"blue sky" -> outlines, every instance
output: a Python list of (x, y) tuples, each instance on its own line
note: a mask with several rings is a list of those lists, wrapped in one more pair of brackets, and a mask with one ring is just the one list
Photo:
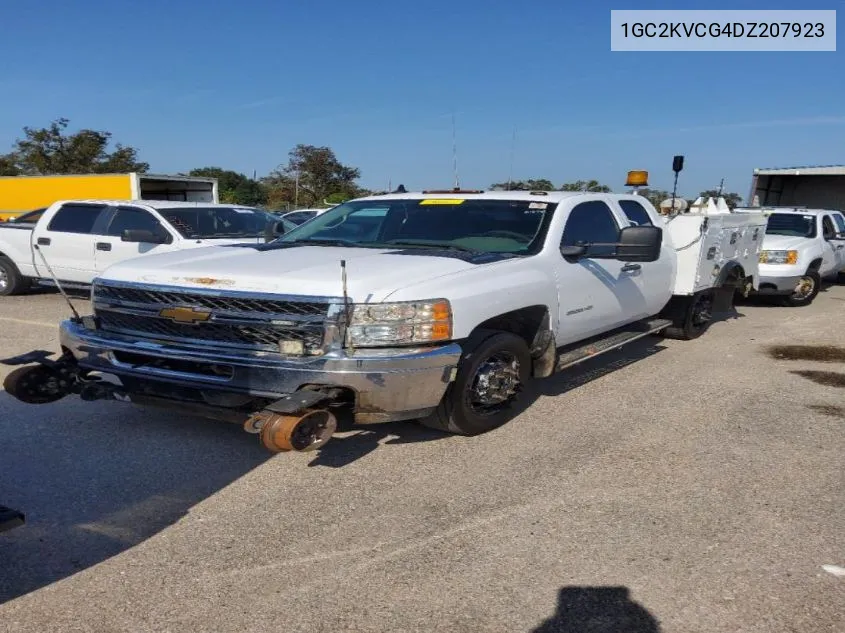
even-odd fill
[[(713, 8), (709, 3), (572, 3), (544, 0), (495, 4), (478, 0), (422, 0), (396, 3), (270, 0), (233, 1), (87, 0), (83, 3), (30, 0), (4, 10), (0, 74), (0, 153), (8, 150), (25, 125), (41, 127), (58, 116), (71, 119), (71, 126), (110, 130), (117, 141), (137, 147), (154, 172), (169, 173), (212, 164), (262, 176), (287, 159), (287, 152), (297, 143), (331, 146), (343, 162), (361, 168), (363, 185), (379, 188), (402, 183), (411, 188), (449, 187), (453, 182), (451, 112), (456, 112), (459, 174), (464, 187), (485, 187), (509, 177), (514, 126), (517, 130), (513, 166), (514, 178), (548, 178), (557, 183), (594, 177), (621, 191), (628, 169), (648, 169), (653, 186), (671, 189), (673, 154), (687, 156), (678, 188), (689, 196), (726, 178), (726, 188), (746, 196), (753, 167), (845, 163), (845, 67), (842, 53), (635, 53), (610, 52), (610, 9)], [(797, 4), (777, 1), (731, 3), (729, 8), (794, 9)]]

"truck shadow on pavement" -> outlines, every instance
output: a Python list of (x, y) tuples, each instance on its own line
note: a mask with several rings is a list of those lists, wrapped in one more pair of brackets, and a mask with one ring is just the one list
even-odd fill
[(660, 633), (659, 621), (645, 608), (631, 599), (629, 589), (623, 586), (600, 586), (596, 587), (566, 586), (559, 590), (557, 612), (530, 633)]
[[(351, 432), (345, 436), (335, 436), (315, 454), (308, 466), (321, 466), (335, 468), (346, 466), (383, 446), (432, 441), (456, 437), (451, 434), (427, 428), (412, 421), (370, 425), (354, 426), (349, 418), (340, 417), (338, 429), (340, 433)], [(665, 349), (659, 337), (646, 337), (627, 344), (624, 348), (611, 351), (547, 378), (532, 381), (526, 388), (522, 398), (512, 412), (514, 418), (529, 409), (536, 400), (543, 396), (558, 396), (655, 354)], [(519, 423), (512, 420), (509, 424)]]
[(0, 604), (91, 567), (138, 544), (180, 520), (193, 507), (272, 457), (238, 426), (190, 418), (113, 403), (86, 403), (72, 399), (41, 406), (24, 405), (0, 390), (0, 502), (25, 512), (26, 524), (0, 535)]

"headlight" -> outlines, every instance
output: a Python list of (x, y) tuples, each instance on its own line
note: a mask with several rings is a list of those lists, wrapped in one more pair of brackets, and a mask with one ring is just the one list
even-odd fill
[(360, 347), (384, 346), (445, 341), (452, 338), (452, 315), (449, 301), (442, 299), (435, 299), (425, 301), (370, 304), (353, 304), (350, 324), (348, 330), (348, 340), (352, 345)]
[(769, 251), (765, 250), (760, 252), (759, 261), (761, 263), (776, 264), (796, 264), (798, 260), (798, 252), (795, 250), (773, 250)]

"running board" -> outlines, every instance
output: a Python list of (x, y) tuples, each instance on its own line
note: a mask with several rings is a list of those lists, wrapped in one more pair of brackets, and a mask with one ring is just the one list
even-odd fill
[(615, 330), (610, 333), (589, 339), (587, 343), (579, 344), (575, 347), (564, 348), (559, 354), (556, 366), (557, 372), (602, 354), (619, 348), (628, 343), (660, 331), (672, 325), (672, 321), (665, 319), (647, 319)]

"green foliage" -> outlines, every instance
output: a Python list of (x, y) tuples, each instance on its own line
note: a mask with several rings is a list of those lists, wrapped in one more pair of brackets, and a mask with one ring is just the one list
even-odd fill
[[(639, 195), (645, 198), (658, 210), (660, 206), (660, 203), (667, 199), (671, 199), (671, 192), (668, 192), (661, 190), (646, 188), (642, 188), (638, 190)], [(680, 198), (683, 196), (678, 196), (676, 197)]]
[(16, 167), (16, 157), (12, 154), (8, 154), (6, 155), (0, 155), (0, 176), (16, 176), (20, 174), (20, 170)]
[(561, 186), (560, 191), (575, 192), (588, 192), (609, 193), (612, 191), (610, 187), (602, 184), (595, 180), (585, 181), (581, 180), (569, 183), (566, 183)]
[(330, 195), (340, 195), (346, 199), (356, 197), (361, 191), (355, 181), (360, 175), (360, 170), (342, 164), (330, 148), (299, 144), (289, 152), (289, 159), (287, 165), (281, 167), (262, 180), (268, 191), (268, 204), (271, 208), (312, 207), (321, 206)]
[(555, 191), (555, 186), (549, 179), (529, 179), (527, 180), (517, 180), (509, 182), (491, 184), (491, 190), (529, 191)]
[(137, 150), (117, 143), (111, 152), (107, 151), (112, 135), (108, 132), (84, 129), (71, 134), (65, 133), (70, 120), (61, 118), (52, 122), (48, 127), (39, 129), (23, 127), (25, 138), (16, 141), (12, 153), (0, 158), (0, 169), (22, 175), (72, 174), (146, 172), (150, 164), (137, 161)]
[(188, 175), (193, 176), (217, 178), (218, 182), (219, 196), (221, 202), (251, 206), (260, 206), (266, 204), (268, 195), (265, 186), (258, 181), (250, 179), (246, 175), (230, 170), (225, 170), (219, 167), (206, 167), (191, 170)]

